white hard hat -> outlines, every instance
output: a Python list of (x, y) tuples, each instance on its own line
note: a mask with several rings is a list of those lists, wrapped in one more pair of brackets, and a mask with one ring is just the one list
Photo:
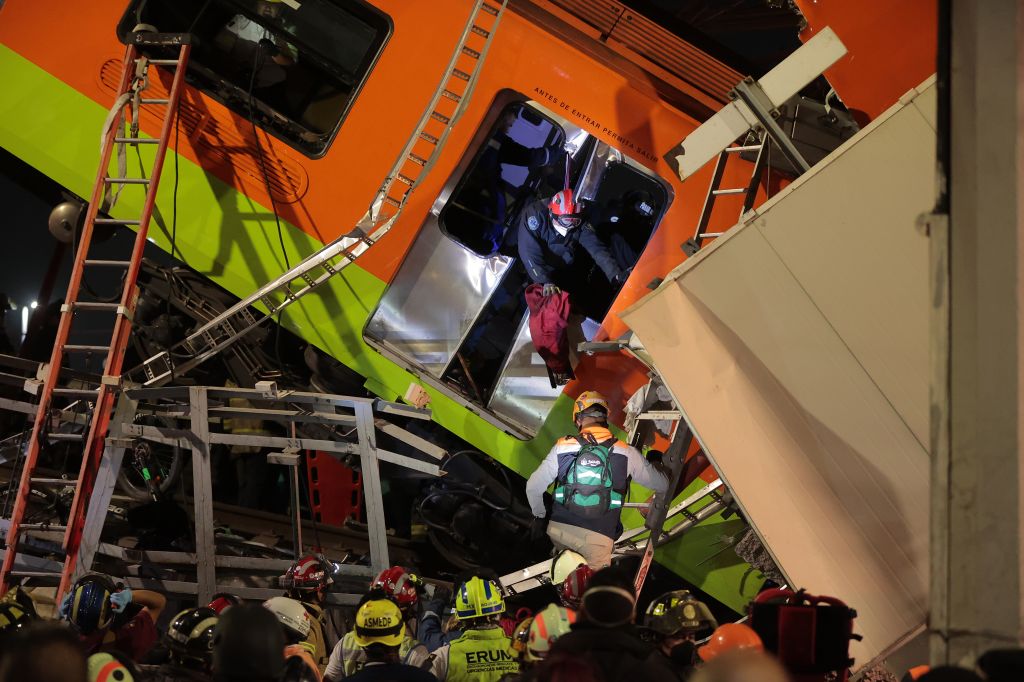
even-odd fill
[(308, 614), (305, 608), (299, 601), (283, 596), (278, 596), (265, 601), (263, 605), (275, 615), (280, 623), (291, 632), (303, 639), (308, 636), (311, 626)]

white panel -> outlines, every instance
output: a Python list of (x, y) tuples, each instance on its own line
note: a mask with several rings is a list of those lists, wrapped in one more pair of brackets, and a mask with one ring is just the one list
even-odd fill
[(796, 586), (843, 599), (859, 612), (856, 627), (865, 641), (851, 645), (860, 666), (923, 624), (927, 613), (929, 466), (927, 449), (928, 413), (927, 240), (915, 230), (916, 215), (931, 208), (934, 188), (934, 136), (925, 109), (931, 95), (925, 87), (922, 93), (886, 113), (762, 208), (754, 221), (738, 226), (676, 270), (660, 288), (623, 314), (677, 397), (714, 464), (785, 573)]
[(764, 210), (755, 223), (809, 296), (925, 447), (929, 439), (928, 299), (928, 240), (916, 226), (918, 215), (930, 211), (935, 201), (935, 134), (915, 106), (900, 109), (836, 155), (793, 190), (792, 195)]
[(846, 54), (846, 48), (831, 28), (825, 27), (788, 57), (759, 80), (760, 85), (770, 101), (777, 107), (792, 97)]
[(719, 155), (723, 149), (729, 146), (748, 130), (755, 121), (744, 103), (732, 102), (706, 121), (687, 137), (679, 148), (683, 153), (675, 157), (678, 167), (680, 179), (684, 180), (704, 166), (709, 161)]

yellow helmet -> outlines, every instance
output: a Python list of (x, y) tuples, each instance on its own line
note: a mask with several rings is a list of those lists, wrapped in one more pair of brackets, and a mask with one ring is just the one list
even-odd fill
[(574, 403), (573, 410), (573, 421), (577, 421), (579, 414), (584, 413), (596, 407), (603, 409), (606, 416), (609, 411), (608, 403), (604, 396), (596, 391), (585, 391), (578, 396)]
[(360, 646), (365, 647), (371, 644), (380, 643), (389, 646), (398, 646), (403, 642), (405, 625), (398, 605), (390, 599), (370, 599), (360, 606), (356, 615), (355, 641)]
[(495, 581), (474, 577), (461, 585), (455, 597), (455, 610), (457, 617), (461, 620), (500, 615), (505, 609), (500, 587)]
[(516, 626), (511, 637), (510, 649), (510, 653), (517, 657), (523, 655), (526, 651), (530, 631), (530, 627), (535, 617), (529, 616), (520, 621)]

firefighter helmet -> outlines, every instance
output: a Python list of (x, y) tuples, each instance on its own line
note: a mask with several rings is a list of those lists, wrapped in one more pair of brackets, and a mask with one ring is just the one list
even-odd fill
[(607, 416), (609, 411), (608, 403), (604, 396), (596, 391), (585, 391), (576, 398), (573, 408), (573, 418), (574, 422), (578, 421), (580, 416)]
[(718, 628), (717, 622), (706, 605), (697, 599), (687, 590), (675, 590), (663, 594), (650, 603), (645, 614), (645, 626), (664, 636), (671, 636), (683, 633), (693, 633), (702, 630)]
[(219, 615), (228, 608), (241, 604), (241, 599), (236, 595), (224, 592), (213, 594), (211, 601), (207, 606)]
[(392, 598), (403, 611), (416, 606), (419, 598), (417, 588), (421, 583), (420, 578), (400, 566), (394, 566), (383, 571), (375, 577), (371, 584), (370, 589), (379, 589)]
[(575, 611), (550, 603), (546, 608), (539, 612), (534, 618), (529, 632), (526, 655), (526, 661), (537, 661), (542, 659), (547, 655), (555, 641), (560, 637), (569, 632), (571, 625), (578, 619)]
[(384, 597), (367, 600), (359, 608), (356, 615), (355, 641), (360, 646), (364, 647), (377, 643), (392, 647), (400, 646), (404, 638), (405, 625), (401, 611), (396, 603), (392, 599)]
[(35, 618), (24, 607), (17, 603), (13, 602), (0, 602), (0, 636), (5, 636), (28, 625)]
[(456, 615), (460, 620), (464, 620), (499, 615), (505, 610), (504, 600), (499, 586), (495, 581), (477, 577), (473, 577), (461, 585), (455, 595), (455, 609)]
[(101, 652), (90, 655), (87, 661), (87, 679), (91, 682), (132, 682), (140, 678), (131, 661), (119, 653)]
[(88, 574), (80, 579), (74, 586), (68, 605), (66, 616), (67, 620), (82, 634), (89, 634), (105, 628), (111, 623), (114, 615), (110, 599), (116, 588), (110, 579), (100, 574)]
[(592, 577), (595, 572), (586, 564), (581, 564), (568, 575), (560, 585), (556, 588), (561, 601), (564, 606), (574, 609), (579, 609), (581, 605), (583, 596)]
[(177, 614), (168, 627), (166, 637), (168, 648), (176, 658), (184, 662), (198, 663), (208, 668), (212, 666), (213, 634), (219, 619), (218, 613), (209, 606), (186, 609)]
[(285, 575), (280, 578), (280, 583), (283, 588), (300, 592), (318, 592), (323, 590), (333, 582), (327, 570), (326, 562), (316, 555), (307, 555), (294, 562)]
[(763, 642), (753, 629), (743, 623), (725, 623), (717, 628), (712, 634), (707, 643), (698, 649), (698, 655), (705, 662), (710, 660), (727, 651), (744, 649), (763, 650)]
[(534, 616), (528, 616), (518, 622), (515, 627), (511, 636), (510, 651), (513, 655), (520, 656), (525, 653), (527, 647), (531, 626)]
[(574, 201), (572, 189), (567, 188), (555, 194), (549, 203), (548, 208), (554, 222), (563, 228), (568, 229), (577, 227), (581, 223), (580, 209), (581, 207)]
[(309, 634), (311, 627), (310, 619), (305, 607), (298, 601), (287, 597), (279, 596), (266, 600), (263, 606), (272, 612), (285, 629), (287, 639), (296, 642), (304, 640)]

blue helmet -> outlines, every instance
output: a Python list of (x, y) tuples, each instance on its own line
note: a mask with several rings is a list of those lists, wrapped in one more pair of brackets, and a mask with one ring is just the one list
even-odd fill
[(104, 576), (96, 574), (91, 574), (83, 577), (76, 583), (72, 592), (66, 615), (68, 621), (82, 634), (89, 634), (109, 626), (113, 616), (110, 600), (115, 588), (112, 582)]

